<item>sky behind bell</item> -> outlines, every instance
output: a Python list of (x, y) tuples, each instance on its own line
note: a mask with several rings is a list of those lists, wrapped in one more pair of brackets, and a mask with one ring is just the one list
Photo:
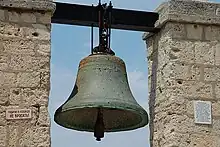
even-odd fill
[[(49, 109), (51, 120), (51, 131), (52, 147), (136, 147), (149, 147), (149, 130), (148, 126), (136, 130), (118, 133), (109, 133), (105, 134), (105, 138), (100, 142), (97, 142), (93, 136), (93, 133), (80, 132), (64, 128), (56, 124), (53, 119), (54, 112), (60, 105), (64, 103), (69, 96), (75, 83), (75, 80), (80, 60), (90, 54), (90, 28), (88, 27), (54, 24), (52, 26), (52, 42), (51, 73), (51, 90), (49, 100)], [(111, 48), (115, 51), (116, 55), (125, 61), (126, 65), (129, 83), (132, 92), (135, 98), (141, 106), (142, 105), (148, 112), (148, 101), (147, 60), (146, 61), (147, 53), (145, 42), (142, 39), (143, 32), (113, 30), (111, 38)], [(152, 11), (165, 0), (112, 0), (114, 8), (118, 8), (149, 11)], [(73, 3), (78, 4), (97, 5), (99, 0), (59, 0), (59, 2)], [(95, 28), (94, 41), (94, 45), (98, 45), (98, 32)], [(102, 3), (108, 2), (110, 1), (102, 1)]]

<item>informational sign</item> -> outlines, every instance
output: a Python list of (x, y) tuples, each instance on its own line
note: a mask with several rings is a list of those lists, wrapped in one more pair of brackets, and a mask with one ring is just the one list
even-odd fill
[(212, 124), (212, 113), (211, 108), (212, 110), (211, 103), (210, 101), (194, 101), (194, 111), (195, 123), (200, 124)]
[(9, 120), (18, 120), (27, 119), (31, 119), (32, 115), (31, 117), (31, 110), (29, 109), (9, 109), (7, 110), (6, 111), (6, 119)]

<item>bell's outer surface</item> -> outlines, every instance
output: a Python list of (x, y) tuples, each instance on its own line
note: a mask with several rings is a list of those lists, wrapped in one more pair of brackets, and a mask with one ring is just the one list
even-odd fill
[(64, 127), (80, 131), (84, 131), (93, 132), (95, 124), (97, 117), (98, 108), (100, 107), (102, 111), (105, 128), (105, 132), (111, 132), (124, 131), (136, 129), (144, 126), (148, 124), (148, 115), (146, 111), (137, 103), (133, 96), (129, 87), (126, 71), (125, 63), (119, 58), (115, 56), (109, 55), (102, 55), (99, 54), (95, 55), (91, 55), (85, 58), (80, 62), (76, 81), (74, 88), (70, 96), (66, 102), (56, 110), (54, 118), (55, 122)]

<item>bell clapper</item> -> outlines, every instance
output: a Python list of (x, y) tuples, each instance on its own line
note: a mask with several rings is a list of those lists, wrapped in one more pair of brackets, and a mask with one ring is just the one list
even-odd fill
[(95, 136), (97, 141), (101, 141), (101, 138), (104, 138), (104, 128), (103, 115), (101, 109), (102, 108), (98, 108), (98, 111), (96, 123), (94, 127), (94, 138)]

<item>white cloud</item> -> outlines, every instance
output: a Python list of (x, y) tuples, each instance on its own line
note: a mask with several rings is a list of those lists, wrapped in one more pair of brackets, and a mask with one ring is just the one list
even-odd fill
[(131, 71), (133, 72), (128, 72), (128, 79), (130, 87), (133, 93), (137, 98), (138, 96), (138, 100), (141, 101), (147, 101), (148, 86), (148, 82), (147, 73), (146, 73), (139, 71)]

